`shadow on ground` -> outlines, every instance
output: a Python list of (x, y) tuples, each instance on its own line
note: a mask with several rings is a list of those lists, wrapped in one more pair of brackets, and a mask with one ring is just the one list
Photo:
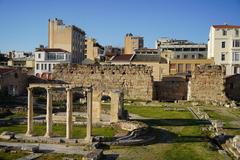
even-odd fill
[(187, 126), (204, 125), (209, 125), (211, 124), (210, 121), (206, 120), (190, 119), (142, 119), (141, 121), (151, 126)]
[(172, 127), (176, 126), (199, 126), (210, 125), (210, 123), (208, 120), (188, 119), (143, 119), (139, 121), (141, 121), (147, 124), (152, 127), (150, 131), (150, 134), (156, 137), (153, 141), (152, 141), (147, 144), (166, 143), (184, 143), (203, 142), (210, 142), (211, 140), (208, 136), (200, 133), (196, 136), (197, 135), (179, 135), (164, 128), (160, 128), (166, 126), (168, 126)]
[(155, 135), (156, 138), (152, 141), (147, 144), (165, 143), (186, 143), (203, 142), (209, 142), (212, 140), (207, 136), (194, 136), (188, 135), (190, 136), (184, 136), (178, 135), (173, 132), (164, 129), (158, 128), (151, 128), (151, 134)]
[(105, 160), (115, 160), (120, 156), (117, 154), (105, 154), (103, 158)]

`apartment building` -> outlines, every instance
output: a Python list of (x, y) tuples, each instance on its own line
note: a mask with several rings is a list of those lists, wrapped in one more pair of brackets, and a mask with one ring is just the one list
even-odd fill
[(56, 64), (70, 64), (71, 62), (71, 58), (72, 54), (69, 52), (65, 50), (57, 48), (37, 48), (35, 52), (35, 76), (36, 76), (43, 79), (52, 79), (52, 73)]
[(97, 39), (91, 38), (87, 38), (85, 41), (85, 58), (87, 58), (94, 61), (95, 60), (97, 59), (98, 60), (104, 59), (104, 47), (99, 44), (96, 40)]
[(133, 34), (132, 33), (128, 33), (128, 35), (127, 33), (125, 37), (124, 48), (124, 54), (133, 54), (134, 52), (134, 50), (139, 49), (144, 47), (144, 41), (143, 37), (137, 36), (133, 36)]
[(81, 29), (73, 25), (65, 25), (62, 20), (58, 19), (53, 19), (55, 20), (49, 20), (48, 25), (48, 47), (51, 48), (60, 48), (67, 51), (72, 54), (71, 58), (71, 62), (74, 63), (80, 63), (84, 60), (85, 40), (85, 32)]
[(104, 49), (104, 55), (105, 61), (109, 61), (113, 56), (120, 55), (122, 54), (122, 50), (124, 50), (122, 48), (110, 46), (105, 46)]
[(208, 58), (212, 58), (213, 59), (215, 64), (217, 65), (221, 65), (225, 66), (226, 70), (226, 75), (229, 76), (227, 75), (239, 74), (240, 72), (240, 26), (232, 25), (214, 25), (210, 27), (209, 37), (208, 46)]
[(180, 40), (163, 37), (163, 38), (158, 39), (155, 43), (155, 48), (160, 50), (161, 52), (164, 51), (168, 50), (173, 52), (173, 59), (206, 59), (207, 57), (207, 45), (205, 44), (199, 44), (191, 42), (187, 40)]

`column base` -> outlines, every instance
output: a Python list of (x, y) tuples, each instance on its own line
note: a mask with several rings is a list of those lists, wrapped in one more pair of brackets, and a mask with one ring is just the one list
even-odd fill
[(87, 143), (92, 143), (93, 141), (93, 136), (89, 137), (86, 137), (85, 140)]
[(72, 139), (72, 137), (66, 137), (67, 140)]
[(33, 137), (33, 134), (28, 132), (24, 134), (26, 135), (25, 136), (29, 137)]
[(51, 138), (52, 136), (52, 134), (45, 134), (44, 137), (47, 138)]

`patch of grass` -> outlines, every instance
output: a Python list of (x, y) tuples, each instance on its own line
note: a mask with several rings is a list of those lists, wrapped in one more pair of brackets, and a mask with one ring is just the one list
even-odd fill
[(20, 158), (29, 155), (27, 153), (23, 152), (12, 153), (0, 151), (0, 159), (3, 160), (12, 160)]
[(230, 117), (219, 113), (215, 110), (206, 110), (204, 111), (208, 113), (207, 114), (211, 117), (209, 118), (218, 120), (227, 121), (232, 120), (232, 118)]
[[(105, 153), (114, 154), (119, 154), (118, 160), (130, 160), (134, 159), (143, 160), (147, 159), (150, 160), (210, 160), (214, 159), (219, 160), (223, 160), (224, 156), (220, 155), (216, 150), (212, 150), (209, 140), (206, 133), (201, 130), (202, 126), (209, 125), (209, 122), (204, 120), (196, 120), (188, 110), (184, 111), (180, 111), (172, 110), (174, 111), (163, 110), (167, 107), (159, 106), (129, 106), (124, 107), (131, 113), (137, 114), (144, 117), (149, 118), (140, 120), (148, 124), (153, 127), (153, 131), (157, 137), (151, 144), (139, 146), (123, 147), (120, 146), (116, 147), (111, 147), (111, 149)], [(177, 108), (182, 107), (180, 108), (187, 109), (183, 104), (167, 103), (161, 104), (168, 107), (166, 108)]]
[(126, 106), (125, 108), (131, 113), (137, 114), (144, 117), (155, 118), (159, 118), (164, 119), (169, 118), (174, 119), (178, 118), (185, 119), (192, 119), (193, 117), (191, 113), (187, 111), (174, 111), (176, 110), (170, 111), (166, 111), (165, 112), (164, 107), (160, 106)]
[[(116, 131), (116, 129), (109, 127), (94, 127), (93, 130), (93, 135), (95, 136), (99, 136), (112, 137), (115, 135)], [(25, 125), (11, 125), (9, 126), (1, 126), (0, 131), (0, 133), (4, 131), (9, 131), (17, 133), (24, 133), (26, 132), (27, 126)], [(53, 127), (53, 132), (54, 136), (58, 136), (65, 137), (66, 135), (66, 126), (62, 124), (54, 124)], [(73, 129), (73, 137), (76, 138), (85, 138), (86, 134), (86, 127), (84, 126), (74, 126)], [(45, 133), (46, 129), (46, 125), (42, 125), (36, 124), (34, 126), (34, 135), (41, 136), (43, 136)]]
[(17, 118), (22, 118), (27, 117), (27, 112), (18, 112), (20, 113), (15, 113), (4, 117), (5, 120), (9, 120)]
[(179, 143), (174, 145), (174, 147), (173, 147), (164, 153), (162, 159), (167, 160), (211, 160), (215, 159), (222, 160), (225, 158), (217, 153), (219, 152), (212, 151), (209, 149), (207, 143), (203, 142), (199, 142), (201, 143)]
[(71, 155), (67, 154), (53, 153), (47, 153), (49, 154), (45, 154), (38, 158), (36, 159), (39, 160), (56, 160), (67, 159), (82, 160), (83, 156), (81, 155), (77, 155), (75, 154)]

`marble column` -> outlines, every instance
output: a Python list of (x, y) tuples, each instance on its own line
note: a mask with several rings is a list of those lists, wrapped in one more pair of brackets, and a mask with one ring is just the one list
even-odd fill
[(53, 111), (52, 106), (52, 90), (49, 88), (45, 89), (47, 90), (47, 99), (46, 114), (46, 130), (45, 137), (51, 137), (52, 135), (52, 124), (53, 126), (52, 117), (52, 109)]
[(90, 143), (91, 143), (92, 135), (92, 88), (89, 88), (85, 91), (87, 91), (87, 126), (86, 141)]
[(71, 88), (66, 88), (67, 94), (67, 105), (66, 120), (66, 139), (71, 139), (72, 137), (73, 122), (72, 121), (72, 112), (73, 106), (72, 108), (73, 103), (72, 90)]
[(27, 129), (26, 135), (28, 136), (32, 136), (33, 128), (33, 97), (32, 88), (27, 87), (29, 88), (27, 88), (28, 92), (28, 110)]

